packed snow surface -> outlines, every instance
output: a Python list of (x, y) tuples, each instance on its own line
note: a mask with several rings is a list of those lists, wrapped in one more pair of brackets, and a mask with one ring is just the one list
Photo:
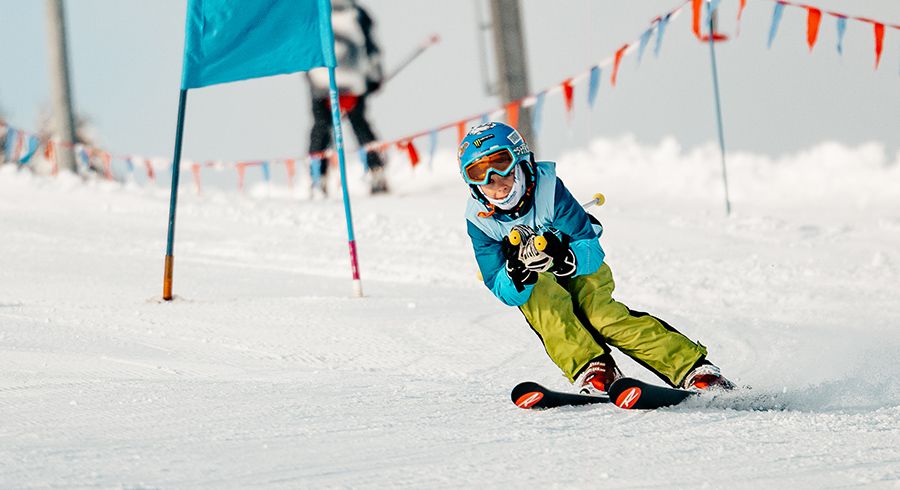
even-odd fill
[[(243, 194), (232, 188), (207, 186), (196, 195), (186, 172), (179, 200), (175, 250), (174, 302), (161, 302), (169, 193), (163, 183), (124, 185), (69, 177), (38, 178), (5, 164), (0, 172), (0, 488), (447, 488), (756, 487), (898, 487), (900, 476), (900, 155), (887, 155), (878, 143), (851, 148), (830, 143), (777, 159), (738, 153), (728, 156), (732, 216), (726, 218), (719, 159), (713, 146), (685, 150), (671, 139), (649, 147), (623, 138), (599, 141), (559, 159), (559, 174), (581, 201), (605, 192), (608, 204), (592, 211), (606, 226), (602, 241), (617, 282), (616, 298), (637, 310), (650, 311), (710, 348), (710, 359), (745, 390), (650, 412), (625, 411), (609, 405), (525, 412), (511, 404), (508, 391), (520, 381), (533, 380), (562, 391), (570, 388), (518, 311), (499, 303), (478, 280), (462, 214), (466, 194), (449, 151), (413, 170), (399, 158), (390, 165), (391, 195), (368, 197), (360, 167), (349, 167), (354, 222), (365, 298), (352, 298), (346, 224), (337, 186), (327, 199), (308, 200), (304, 179), (292, 191), (276, 171), (271, 187), (256, 183)], [(618, 353), (624, 373), (649, 381), (658, 379)]]

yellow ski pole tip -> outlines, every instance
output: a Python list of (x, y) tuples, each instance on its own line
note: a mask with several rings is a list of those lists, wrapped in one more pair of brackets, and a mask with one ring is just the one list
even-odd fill
[(602, 206), (605, 202), (605, 196), (601, 193), (597, 193), (593, 196), (596, 202), (596, 206)]

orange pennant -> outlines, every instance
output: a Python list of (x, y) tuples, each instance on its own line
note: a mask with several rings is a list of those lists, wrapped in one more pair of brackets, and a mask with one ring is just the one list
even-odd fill
[(515, 101), (506, 105), (507, 123), (514, 128), (518, 126), (519, 114), (519, 101)]
[(692, 30), (695, 35), (698, 39), (701, 39), (700, 21), (702, 0), (692, 0)]
[(288, 178), (288, 184), (289, 188), (293, 188), (295, 173), (296, 165), (296, 161), (293, 159), (286, 159), (285, 162), (286, 170)]
[(458, 136), (458, 143), (462, 142), (466, 135), (466, 125), (465, 127), (466, 122), (464, 119), (463, 121), (459, 121), (457, 124)]
[(747, 0), (741, 0), (741, 3), (739, 7), (738, 5), (738, 11), (737, 32), (734, 34), (737, 35), (741, 33), (741, 17), (744, 13), (744, 9), (747, 5)]

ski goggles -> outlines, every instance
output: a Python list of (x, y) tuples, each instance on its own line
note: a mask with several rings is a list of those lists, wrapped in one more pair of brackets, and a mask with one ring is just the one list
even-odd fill
[(465, 166), (463, 173), (464, 178), (469, 184), (476, 185), (485, 185), (489, 182), (491, 172), (500, 176), (507, 176), (513, 169), (517, 161), (511, 150), (507, 148), (503, 148), (493, 153), (476, 158)]

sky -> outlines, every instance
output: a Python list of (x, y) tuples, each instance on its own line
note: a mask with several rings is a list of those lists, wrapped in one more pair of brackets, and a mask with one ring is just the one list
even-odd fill
[[(853, 145), (877, 141), (890, 156), (900, 151), (900, 31), (887, 29), (881, 67), (875, 72), (872, 26), (849, 21), (842, 56), (836, 54), (834, 19), (824, 16), (817, 46), (810, 52), (805, 42), (806, 17), (801, 10), (787, 7), (772, 49), (765, 48), (774, 4), (769, 0), (748, 0), (739, 36), (716, 46), (726, 145), (729, 151), (751, 151), (775, 156), (801, 151), (825, 140)], [(184, 30), (185, 1), (81, 0), (65, 3), (75, 110), (93, 123), (100, 145), (114, 154), (134, 154), (149, 157), (170, 156), (173, 148)], [(639, 66), (635, 54), (624, 58), (615, 88), (605, 76), (594, 109), (587, 108), (585, 83), (576, 86), (574, 115), (567, 119), (560, 94), (548, 96), (537, 144), (539, 159), (555, 159), (569, 151), (585, 148), (592, 139), (633, 134), (639, 142), (653, 144), (670, 135), (686, 148), (717, 141), (709, 48), (691, 36), (689, 14), (671, 22), (658, 59), (648, 50)], [(476, 7), (487, 8), (483, 0), (449, 2), (440, 0), (370, 0), (362, 3), (373, 15), (389, 71), (429, 36), (437, 33), (441, 39), (371, 99), (369, 114), (379, 136), (391, 140), (499, 107), (499, 100), (486, 92), (480, 64)], [(234, 160), (279, 158), (305, 154), (311, 122), (306, 84), (300, 75), (286, 75), (194, 90), (188, 96), (184, 156), (196, 160)], [(641, 2), (524, 0), (522, 5), (531, 92), (550, 87), (612, 55), (621, 44), (636, 40), (654, 17), (679, 5), (679, 0), (645, 0)], [(44, 2), (0, 0), (0, 45), (4, 46), (4, 73), (0, 78), (0, 109), (11, 125), (28, 130), (38, 129), (39, 113), (50, 104)], [(842, 1), (815, 0), (815, 6), (900, 24), (900, 4), (895, 0)], [(722, 2), (721, 30), (733, 35), (738, 0)], [(442, 132), (439, 144), (448, 148), (455, 144), (455, 129)]]

